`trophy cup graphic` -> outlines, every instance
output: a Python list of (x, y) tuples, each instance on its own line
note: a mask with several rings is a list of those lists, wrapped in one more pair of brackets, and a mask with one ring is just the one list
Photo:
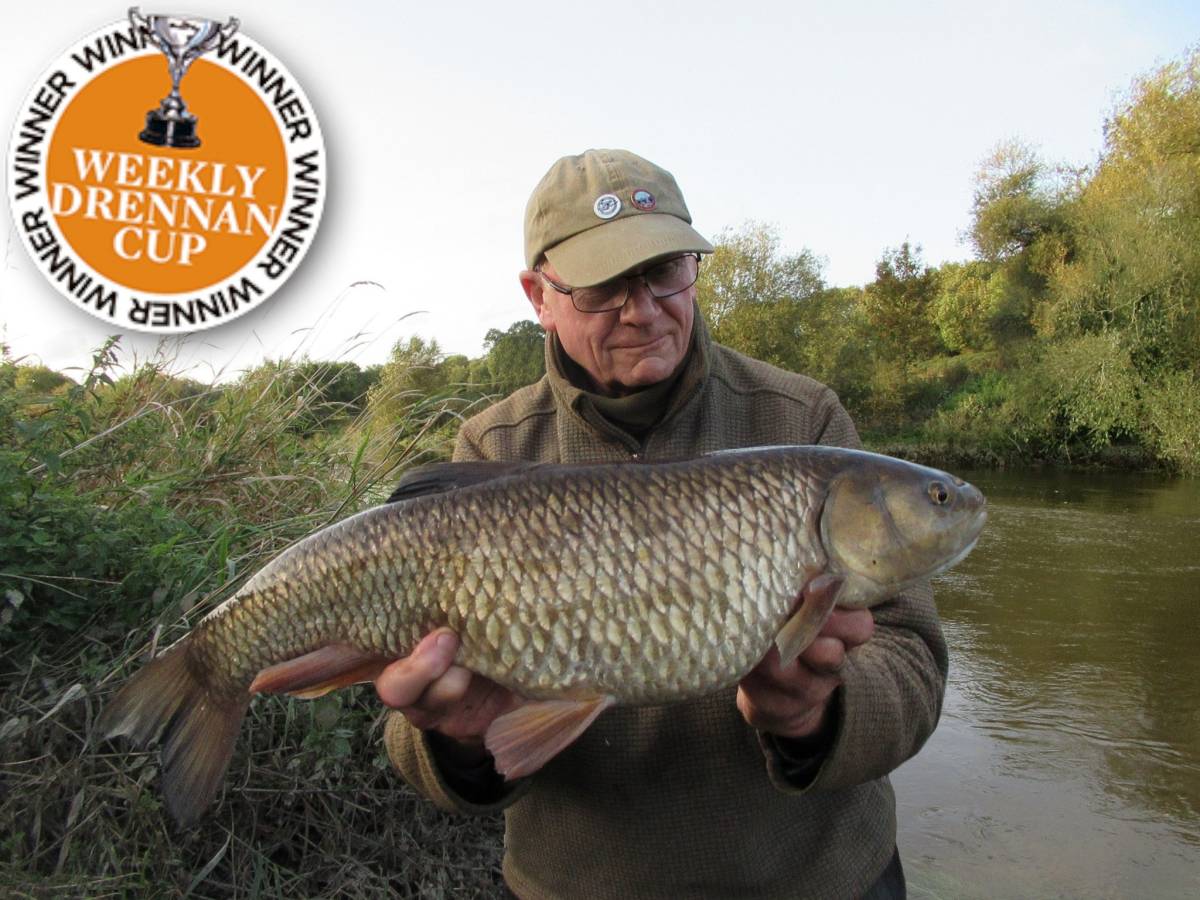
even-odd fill
[(195, 148), (201, 143), (196, 133), (197, 117), (189, 112), (179, 90), (181, 80), (194, 61), (219, 45), (220, 41), (236, 32), (239, 22), (232, 16), (223, 27), (213, 20), (191, 16), (160, 14), (143, 16), (137, 7), (130, 7), (129, 18), (134, 27), (146, 33), (166, 56), (172, 84), (171, 92), (161, 101), (159, 108), (146, 112), (146, 126), (139, 134), (140, 140), (149, 144), (179, 148)]

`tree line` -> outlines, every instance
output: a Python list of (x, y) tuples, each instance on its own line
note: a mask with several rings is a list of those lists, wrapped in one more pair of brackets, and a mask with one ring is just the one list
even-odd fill
[[(906, 239), (883, 251), (870, 284), (843, 288), (825, 284), (821, 260), (812, 250), (786, 251), (772, 227), (754, 222), (718, 234), (698, 281), (698, 301), (715, 339), (758, 358), (833, 386), (872, 444), (905, 454), (993, 461), (1124, 459), (1132, 465), (1162, 464), (1194, 472), (1200, 465), (1200, 56), (1199, 49), (1137, 80), (1106, 119), (1104, 149), (1090, 166), (1051, 163), (1018, 139), (1002, 142), (983, 160), (976, 175), (969, 237), (974, 259), (931, 266), (923, 262), (920, 245)], [(543, 330), (529, 319), (488, 332), (481, 356), (446, 355), (436, 342), (416, 335), (397, 342), (385, 364), (361, 368), (352, 362), (272, 361), (242, 375), (242, 385), (271, 382), (274, 390), (306, 391), (317, 399), (293, 425), (310, 433), (364, 415), (380, 423), (410, 419), (436, 407), (443, 431), (452, 431), (457, 419), (543, 375)], [(62, 388), (66, 376), (36, 367), (18, 366), (8, 380), (26, 393)]]
[(1004, 141), (983, 161), (976, 176), (969, 237), (975, 259), (932, 267), (922, 262), (920, 248), (907, 240), (881, 254), (873, 282), (860, 288), (826, 287), (813, 253), (784, 254), (772, 230), (755, 225), (724, 235), (701, 277), (701, 303), (719, 340), (783, 367), (809, 374), (833, 386), (870, 436), (885, 444), (902, 442), (1008, 460), (1093, 458), (1107, 450), (1128, 450), (1132, 458), (1197, 471), (1200, 462), (1200, 50), (1137, 80), (1105, 122), (1103, 151), (1092, 165), (1077, 167), (1050, 163), (1020, 140)]
[[(1200, 471), (1200, 48), (1136, 80), (1105, 121), (1103, 149), (1094, 163), (1082, 166), (1047, 161), (1022, 140), (1004, 140), (979, 164), (968, 235), (974, 258), (930, 267), (923, 261), (920, 246), (906, 239), (882, 252), (871, 283), (851, 288), (826, 285), (819, 256), (811, 250), (785, 251), (772, 227), (754, 222), (718, 234), (698, 281), (698, 301), (716, 340), (780, 367), (809, 375), (835, 388), (872, 445), (910, 455), (989, 462), (1102, 461)], [(483, 357), (443, 356), (435, 343), (413, 338), (396, 346), (371, 394), (395, 415), (418, 398), (454, 396), (477, 404), (531, 382), (543, 374), (541, 329), (532, 321), (520, 321), (505, 331), (489, 331)]]

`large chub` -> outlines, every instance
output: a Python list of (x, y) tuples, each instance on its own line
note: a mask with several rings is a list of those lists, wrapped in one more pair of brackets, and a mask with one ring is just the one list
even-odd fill
[(804, 653), (837, 607), (873, 607), (963, 558), (987, 519), (981, 493), (950, 475), (886, 457), (829, 447), (787, 446), (723, 452), (693, 460), (656, 463), (567, 465), (456, 464), (413, 472), (385, 505), (352, 516), (298, 542), (254, 575), (190, 634), (136, 674), (101, 717), (102, 731), (144, 744), (162, 740), (162, 778), (167, 808), (182, 825), (197, 820), (219, 791), (251, 695), (276, 692), (309, 699), (346, 685), (371, 680), (435, 628), (450, 626), (460, 637), (455, 663), (531, 700), (493, 721), (483, 738), (499, 773), (514, 779), (536, 771), (574, 741), (609, 705), (656, 705), (695, 698), (733, 686), (764, 658), (774, 638), (783, 664)]
[(247, 693), (231, 697), (214, 695), (189, 655), (189, 642), (184, 639), (141, 669), (107, 706), (97, 725), (104, 737), (127, 735), (140, 747), (162, 739), (162, 784), (168, 810), (182, 826), (197, 820), (221, 786), (251, 696)]

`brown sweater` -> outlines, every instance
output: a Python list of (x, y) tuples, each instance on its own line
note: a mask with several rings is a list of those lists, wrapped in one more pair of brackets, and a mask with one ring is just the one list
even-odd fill
[[(834, 708), (837, 714), (828, 749), (812, 765), (788, 765), (771, 739), (748, 726), (735, 707), (735, 688), (699, 700), (665, 707), (615, 708), (605, 713), (581, 738), (536, 774), (503, 788), (468, 788), (440, 763), (428, 737), (395, 713), (385, 729), (389, 752), (402, 777), (441, 807), (462, 812), (506, 811), (505, 879), (521, 898), (693, 898), (854, 897), (872, 885), (890, 860), (896, 837), (894, 796), (886, 774), (918, 751), (937, 723), (945, 685), (948, 656), (929, 589), (907, 593), (873, 610), (878, 628), (871, 641), (850, 653)], [(455, 458), (581, 462), (689, 457), (720, 449), (785, 443), (860, 446), (854, 426), (832, 391), (809, 378), (776, 369), (711, 342), (698, 314), (692, 353), (663, 415), (640, 441), (614, 425), (565, 377), (552, 351), (547, 353), (548, 376), (466, 422), (458, 437)], [(469, 799), (450, 785), (453, 781), (473, 796)]]

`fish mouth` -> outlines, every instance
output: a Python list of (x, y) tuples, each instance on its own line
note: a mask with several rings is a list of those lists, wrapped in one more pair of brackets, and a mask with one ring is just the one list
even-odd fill
[(955, 566), (968, 556), (974, 549), (980, 538), (987, 519), (987, 513), (986, 508), (981, 508), (976, 518), (972, 523), (974, 533), (970, 540), (954, 555), (915, 580), (923, 580), (932, 578)]
[(970, 554), (978, 542), (980, 536), (978, 533), (974, 538), (959, 551), (956, 555), (933, 570), (924, 577), (931, 578), (955, 566)]
[(980, 538), (987, 518), (986, 509), (982, 509), (974, 523), (974, 535), (957, 553), (926, 572), (917, 575), (895, 586), (892, 590), (899, 592), (931, 579), (955, 566), (968, 556), (974, 549)]

